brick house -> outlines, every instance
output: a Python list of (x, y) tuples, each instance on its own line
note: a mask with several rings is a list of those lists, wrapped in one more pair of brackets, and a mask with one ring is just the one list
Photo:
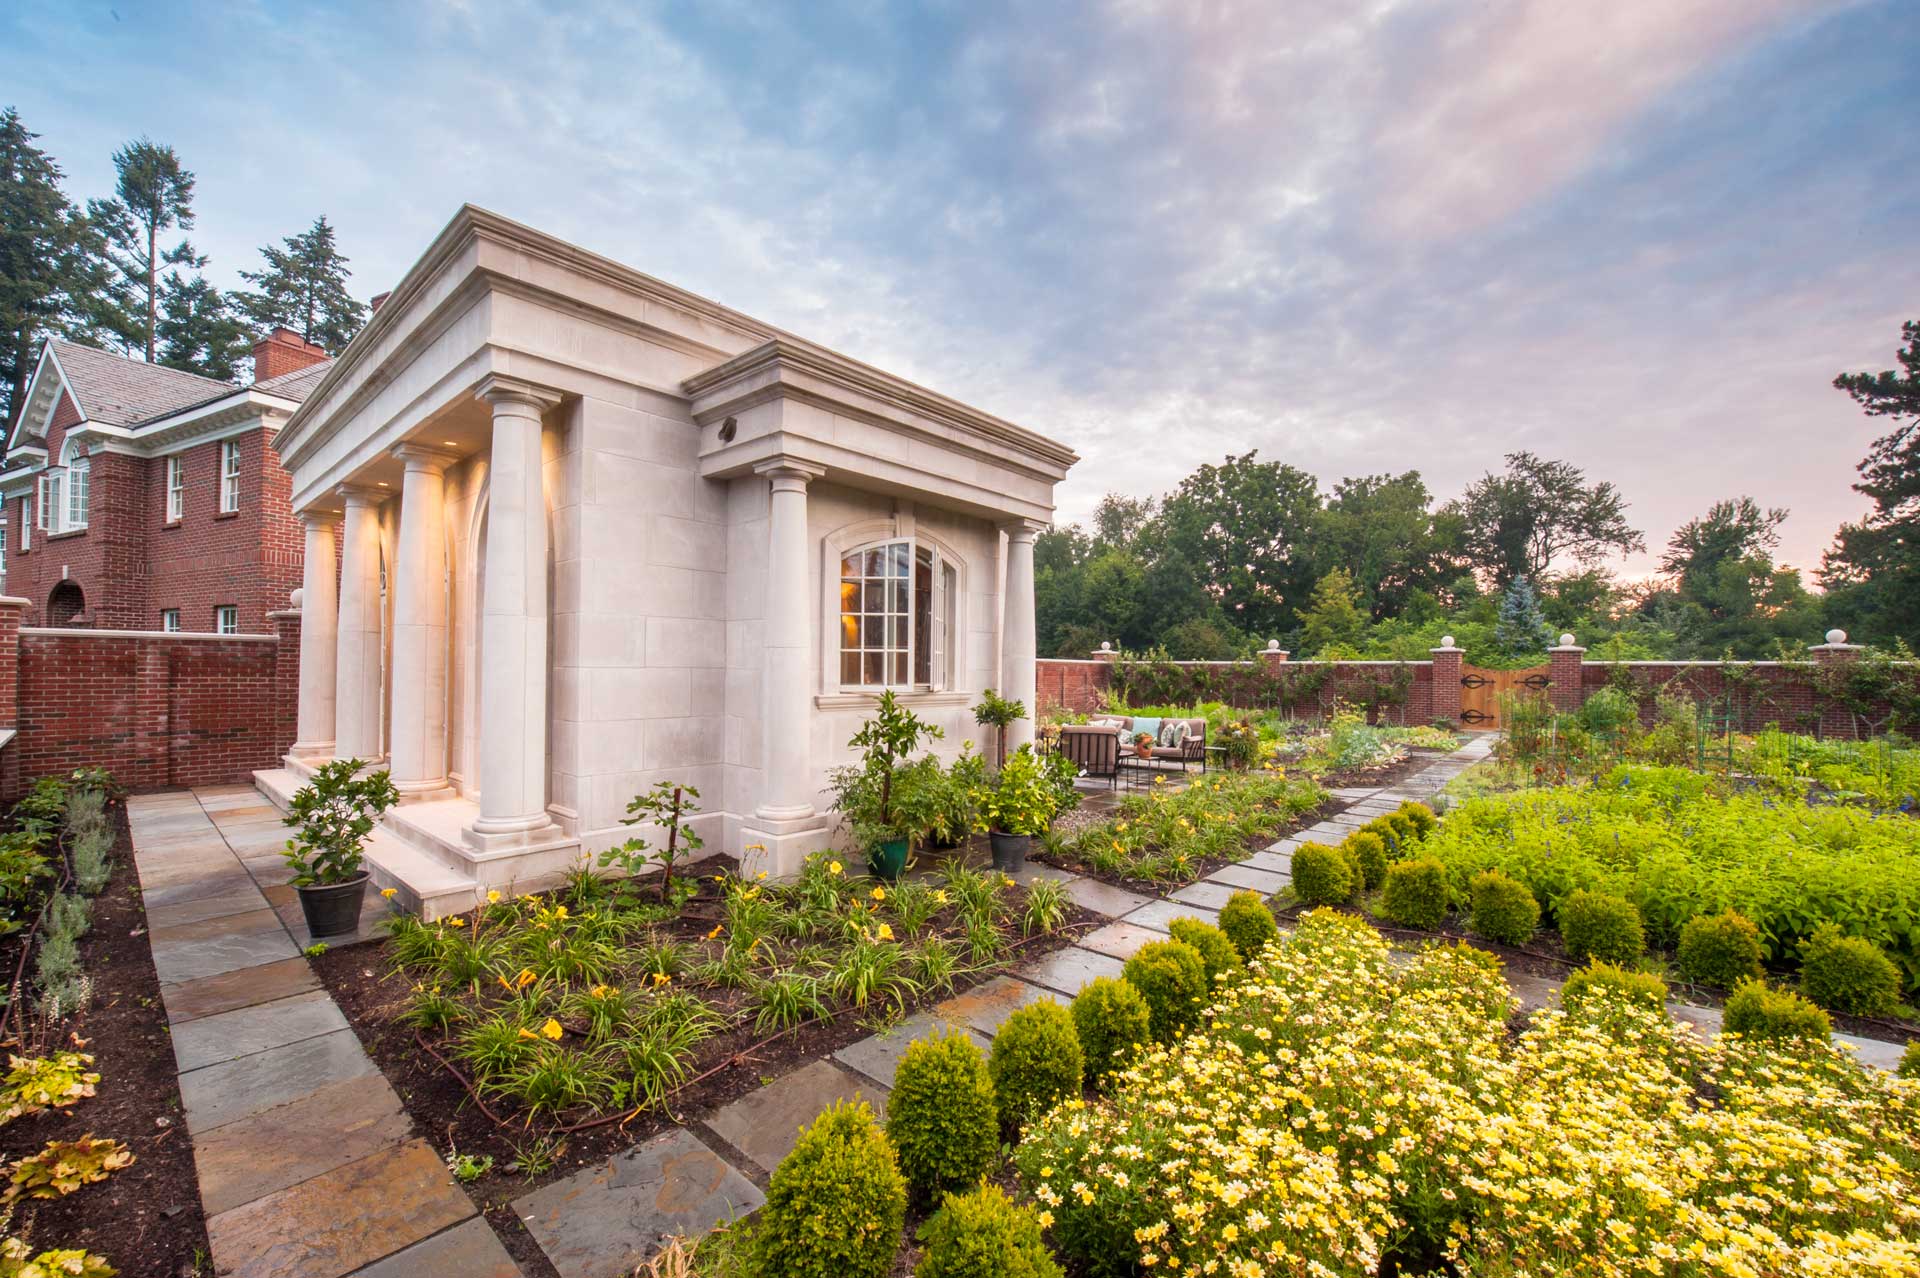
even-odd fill
[(5, 594), (26, 599), (26, 625), (223, 633), (267, 633), (267, 613), (288, 607), (290, 592), (300, 585), (303, 532), (290, 507), (290, 483), (273, 445), (276, 434), (331, 364), (324, 351), (285, 329), (276, 329), (254, 346), (255, 382), (243, 388), (70, 342), (50, 339), (42, 352), (7, 444), (0, 480), (0, 575)]

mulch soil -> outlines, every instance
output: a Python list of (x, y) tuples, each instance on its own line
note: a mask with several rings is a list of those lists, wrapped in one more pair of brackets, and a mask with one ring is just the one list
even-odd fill
[[(1196, 869), (1191, 879), (1178, 881), (1145, 879), (1101, 870), (1067, 855), (1053, 856), (1043, 851), (1036, 840), (1031, 857), (1084, 876), (1143, 895), (1158, 896), (1202, 879), (1224, 866), (1234, 864), (1278, 841), (1350, 806), (1350, 802), (1330, 795), (1324, 803), (1246, 844), (1238, 856), (1202, 858), (1192, 863)], [(1386, 789), (1448, 755), (1445, 751), (1409, 750), (1402, 759), (1378, 767), (1341, 770), (1314, 779), (1325, 790), (1365, 787)], [(1114, 815), (1112, 810), (1092, 809), (1084, 805), (1055, 826), (1056, 832), (1069, 837), (1078, 829)], [(1196, 783), (1210, 774), (1190, 773), (1185, 780)], [(1122, 798), (1147, 791), (1117, 790), (1116, 797)], [(1105, 797), (1096, 790), (1086, 797)]]
[[(135, 1154), (136, 1162), (60, 1200), (21, 1202), (8, 1232), (25, 1239), (35, 1253), (51, 1248), (84, 1248), (104, 1256), (121, 1274), (173, 1278), (212, 1273), (190, 1137), (183, 1117), (174, 1055), (150, 948), (123, 803), (109, 808), (116, 832), (113, 874), (106, 889), (94, 900), (92, 928), (79, 944), (83, 967), (92, 983), (92, 1004), (46, 1036), (45, 1051), (79, 1050), (94, 1055), (98, 1094), (65, 1109), (25, 1116), (0, 1129), (0, 1148), (13, 1157), (36, 1151), (48, 1140), (75, 1140), (85, 1134), (121, 1141)], [(19, 959), (21, 936), (0, 944), (0, 963), (10, 981)], [(20, 1044), (9, 1040), (5, 1049), (18, 1053)]]
[[(808, 1024), (767, 1043), (747, 1025), (714, 1036), (699, 1046), (689, 1074), (697, 1079), (672, 1098), (668, 1112), (656, 1110), (557, 1136), (565, 1145), (552, 1168), (531, 1177), (506, 1168), (547, 1129), (515, 1120), (506, 1106), (491, 1108), (505, 1122), (496, 1124), (475, 1102), (463, 1081), (419, 1045), (414, 1030), (400, 1019), (411, 1000), (413, 977), (393, 971), (383, 941), (333, 949), (313, 961), (316, 971), (397, 1093), (423, 1136), (439, 1148), (495, 1157), (495, 1169), (465, 1188), (529, 1278), (559, 1277), (511, 1207), (512, 1200), (626, 1150), (675, 1125), (742, 1097), (776, 1078), (884, 1028), (882, 1014), (843, 1012), (830, 1022)], [(1072, 906), (1066, 924), (1056, 932), (1016, 939), (1000, 967), (957, 978), (954, 993), (961, 993), (1018, 965), (1065, 946), (1107, 920)], [(675, 920), (655, 926), (678, 940), (700, 941), (719, 919), (720, 901), (712, 875), (735, 868), (731, 858), (717, 855), (696, 864), (701, 891)], [(700, 995), (724, 1010), (744, 993), (703, 988)], [(944, 993), (925, 995), (907, 1007), (906, 1015), (954, 996)], [(736, 1159), (738, 1170), (764, 1187), (767, 1178), (755, 1165)], [(1024, 889), (1015, 888), (1016, 915), (1024, 900)]]

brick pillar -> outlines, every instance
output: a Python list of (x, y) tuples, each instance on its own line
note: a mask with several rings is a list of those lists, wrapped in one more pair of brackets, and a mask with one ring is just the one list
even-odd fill
[[(0, 729), (15, 730), (19, 729), (18, 704), (18, 685), (20, 626), (29, 603), (25, 599), (0, 596)], [(0, 800), (11, 802), (23, 793), (20, 777), (21, 742), (10, 740), (0, 751)]]
[(1260, 654), (1260, 660), (1268, 673), (1277, 673), (1277, 667), (1286, 664), (1290, 657), (1290, 651), (1280, 648), (1278, 640), (1269, 640), (1267, 646)]
[(1101, 664), (1091, 672), (1089, 702), (1092, 708), (1099, 709), (1107, 690), (1113, 686), (1114, 667), (1120, 656), (1110, 642), (1102, 642), (1100, 649), (1090, 654), (1092, 660)]
[(266, 615), (268, 624), (277, 638), (273, 672), (274, 686), (271, 701), (273, 717), (271, 740), (276, 754), (287, 754), (296, 738), (300, 681), (301, 611), (297, 608), (270, 612)]
[[(1837, 677), (1843, 672), (1839, 669), (1856, 660), (1862, 646), (1848, 643), (1845, 630), (1834, 629), (1827, 632), (1825, 644), (1811, 647), (1810, 651), (1814, 660), (1828, 677)], [(1856, 735), (1856, 726), (1853, 716), (1845, 707), (1828, 700), (1821, 705), (1818, 733), (1822, 738), (1853, 739)]]
[(1443, 636), (1442, 645), (1430, 650), (1432, 670), (1431, 715), (1434, 720), (1445, 720), (1457, 726), (1459, 721), (1464, 655), (1464, 650), (1455, 645), (1453, 635)]
[(1551, 685), (1547, 694), (1556, 711), (1566, 714), (1578, 710), (1583, 702), (1582, 671), (1585, 648), (1576, 644), (1572, 633), (1561, 634), (1559, 645), (1549, 650), (1549, 677)]

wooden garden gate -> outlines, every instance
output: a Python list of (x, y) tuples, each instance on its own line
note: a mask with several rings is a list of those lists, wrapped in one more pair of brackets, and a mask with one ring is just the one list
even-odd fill
[(1548, 665), (1522, 669), (1504, 670), (1486, 669), (1462, 664), (1460, 720), (1467, 727), (1477, 729), (1497, 729), (1501, 726), (1499, 714), (1500, 697), (1503, 693), (1521, 691), (1545, 692), (1551, 685)]

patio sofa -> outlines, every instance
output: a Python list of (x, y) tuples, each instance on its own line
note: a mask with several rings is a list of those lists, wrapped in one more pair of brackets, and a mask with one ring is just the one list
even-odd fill
[[(1058, 749), (1079, 766), (1086, 775), (1113, 778), (1118, 775), (1120, 755), (1134, 753), (1133, 739), (1137, 731), (1148, 730), (1149, 722), (1158, 737), (1159, 728), (1170, 720), (1146, 720), (1136, 716), (1096, 715), (1088, 723), (1061, 725)], [(1156, 745), (1149, 756), (1154, 763), (1170, 766), (1177, 765), (1183, 772), (1191, 764), (1197, 764), (1204, 773), (1206, 766), (1206, 718), (1197, 717), (1177, 720), (1187, 725), (1186, 737), (1180, 746)]]

